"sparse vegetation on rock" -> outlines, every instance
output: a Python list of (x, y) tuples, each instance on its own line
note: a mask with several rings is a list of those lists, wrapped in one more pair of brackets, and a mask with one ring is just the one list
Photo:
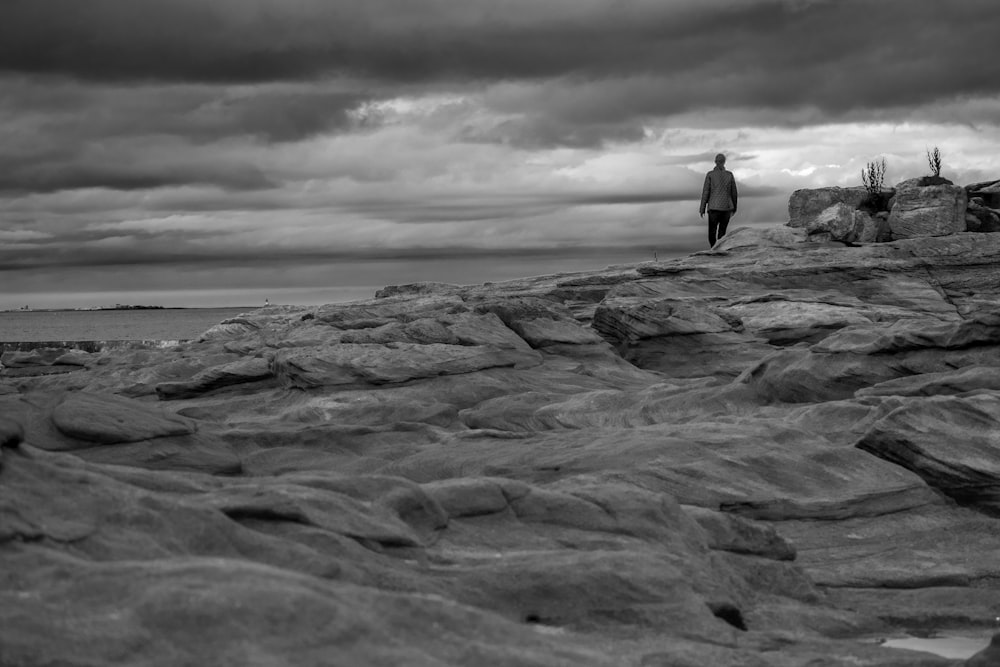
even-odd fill
[(887, 199), (884, 192), (885, 177), (887, 165), (884, 157), (868, 163), (861, 173), (862, 177), (862, 182), (867, 193), (867, 197), (861, 203), (859, 208), (873, 214), (886, 209)]
[(942, 157), (939, 148), (935, 146), (932, 150), (928, 148), (927, 155), (928, 163), (931, 170), (931, 175), (935, 177), (940, 177), (942, 165)]

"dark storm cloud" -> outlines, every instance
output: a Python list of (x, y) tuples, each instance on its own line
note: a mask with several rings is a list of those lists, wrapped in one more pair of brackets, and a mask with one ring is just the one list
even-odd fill
[(366, 91), (341, 89), (328, 84), (266, 84), (226, 87), (191, 84), (155, 84), (136, 86), (86, 84), (62, 79), (38, 81), (20, 76), (0, 79), (5, 94), (0, 99), (0, 118), (34, 118), (34, 127), (45, 132), (40, 138), (66, 146), (81, 138), (97, 141), (110, 138), (158, 135), (182, 135), (195, 142), (206, 142), (233, 137), (248, 137), (269, 142), (296, 141), (326, 132), (350, 128), (355, 124), (349, 112), (370, 96)]
[(349, 113), (364, 97), (360, 94), (320, 85), (313, 87), (285, 84), (222, 87), (162, 84), (134, 87), (86, 84), (66, 80), (32, 81), (22, 76), (0, 79), (5, 94), (0, 97), (0, 193), (46, 192), (95, 187), (126, 191), (192, 185), (240, 191), (274, 187), (275, 182), (245, 158), (248, 146), (300, 141), (319, 134), (356, 127)]
[(974, 46), (994, 43), (1000, 24), (993, 0), (962, 0), (946, 3), (909, 0), (814, 2), (788, 0), (671, 2), (636, 0), (626, 3), (603, 0), (357, 0), (285, 2), (281, 0), (6, 0), (0, 31), (0, 70), (114, 81), (268, 81), (312, 78), (333, 72), (396, 82), (539, 80), (564, 77), (582, 82), (637, 76), (660, 81), (661, 90), (638, 95), (639, 110), (631, 99), (607, 100), (596, 109), (578, 107), (579, 115), (603, 113), (608, 121), (639, 113), (673, 113), (707, 105), (787, 108), (808, 105), (834, 110), (914, 104), (961, 94), (992, 94), (1000, 91), (1000, 62)]
[(132, 191), (171, 187), (192, 186), (211, 186), (231, 191), (251, 190), (275, 187), (274, 183), (253, 167), (244, 167), (236, 169), (217, 169), (195, 165), (179, 166), (160, 165), (138, 166), (128, 164), (106, 165), (70, 164), (32, 164), (19, 169), (0, 170), (0, 194), (48, 193), (66, 190), (97, 188), (126, 191)]

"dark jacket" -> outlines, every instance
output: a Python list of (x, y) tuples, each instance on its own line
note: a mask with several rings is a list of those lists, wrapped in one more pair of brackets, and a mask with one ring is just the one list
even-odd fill
[(735, 213), (737, 209), (738, 195), (734, 174), (721, 166), (717, 166), (707, 173), (705, 178), (699, 212), (703, 214), (707, 210), (728, 210)]

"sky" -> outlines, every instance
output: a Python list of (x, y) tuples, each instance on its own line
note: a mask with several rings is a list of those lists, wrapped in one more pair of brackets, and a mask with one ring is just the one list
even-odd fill
[(740, 187), (740, 205), (730, 227), (785, 224), (788, 196), (797, 188), (859, 185), (866, 162), (885, 156), (888, 184), (928, 173), (926, 150), (939, 147), (946, 176), (959, 184), (1000, 179), (1000, 6), (989, 0), (507, 0), (4, 0), (0, 34), (0, 307), (68, 307), (156, 301), (156, 305), (242, 305), (264, 300), (321, 303), (386, 285), (421, 280), (468, 283), (681, 255), (708, 247), (704, 221), (697, 213), (701, 185), (716, 153), (724, 152)]

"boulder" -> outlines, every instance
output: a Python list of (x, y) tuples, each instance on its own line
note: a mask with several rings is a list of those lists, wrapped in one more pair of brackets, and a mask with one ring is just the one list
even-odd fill
[(56, 406), (51, 415), (52, 422), (59, 431), (70, 438), (96, 444), (113, 444), (135, 442), (163, 437), (188, 435), (196, 431), (191, 421), (151, 407), (141, 402), (111, 395), (99, 394), (75, 393), (69, 395)]
[(984, 201), (980, 196), (970, 200), (967, 207), (966, 220), (967, 231), (989, 233), (1000, 231), (1000, 211), (988, 207), (984, 205)]
[(888, 221), (893, 239), (898, 239), (955, 234), (966, 230), (966, 221), (967, 195), (964, 188), (948, 184), (932, 185), (919, 185), (920, 179), (911, 179), (897, 185), (895, 197)]
[(820, 215), (832, 206), (842, 203), (849, 210), (855, 210), (868, 196), (867, 190), (861, 186), (847, 188), (835, 187), (828, 187), (813, 189), (800, 189), (793, 192), (788, 203), (789, 221), (786, 226), (796, 228), (807, 228), (815, 224)]
[(881, 211), (873, 216), (866, 214), (862, 211), (857, 211), (856, 214), (862, 218), (862, 230), (858, 241), (862, 243), (877, 243), (886, 242), (892, 240), (891, 230), (888, 224), (888, 211)]
[[(820, 212), (805, 225), (806, 231), (811, 235), (824, 235), (831, 240), (853, 243), (859, 240), (863, 234), (865, 227), (871, 216), (855, 207), (843, 202), (836, 202)], [(868, 222), (868, 227), (872, 226), (872, 222)]]
[(986, 206), (996, 209), (1000, 209), (1000, 180), (974, 183), (964, 186), (970, 199), (976, 197), (981, 198)]

